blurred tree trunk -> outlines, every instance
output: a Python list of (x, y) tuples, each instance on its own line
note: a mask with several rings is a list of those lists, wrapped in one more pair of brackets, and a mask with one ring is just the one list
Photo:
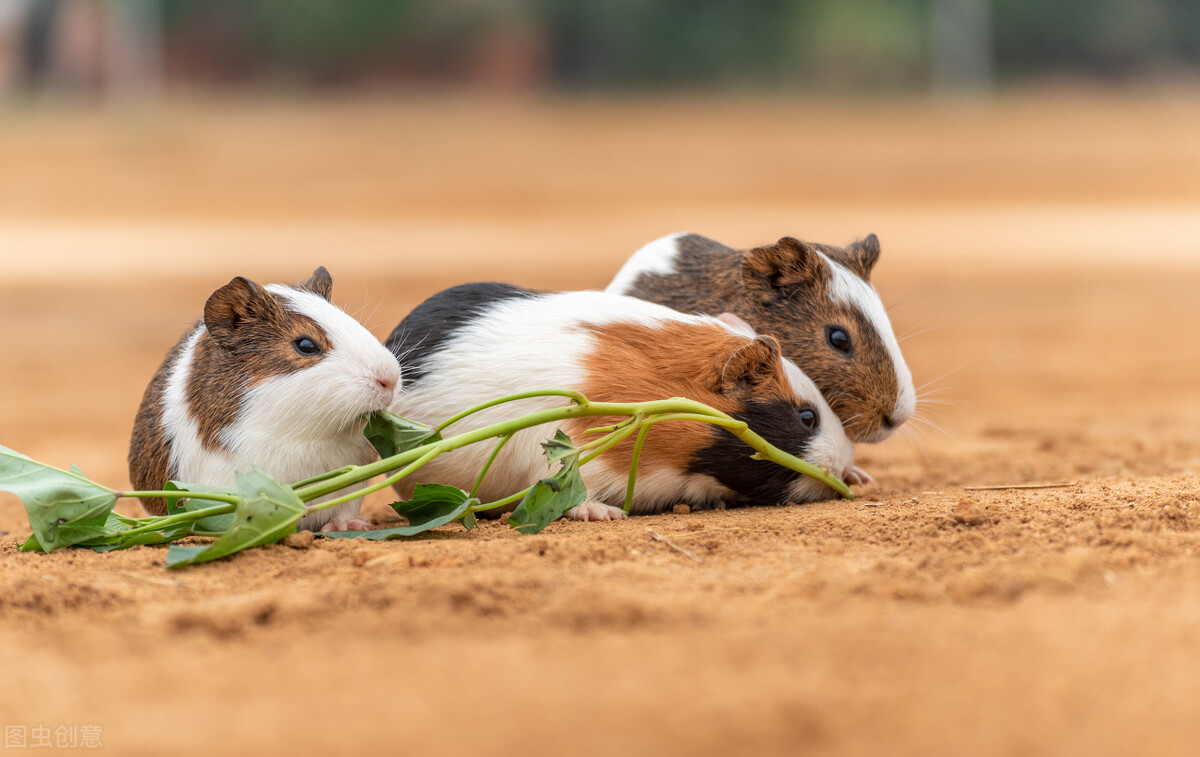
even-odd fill
[(932, 87), (935, 93), (948, 94), (985, 94), (992, 89), (994, 74), (994, 50), (992, 37), (990, 0), (930, 0), (930, 66)]
[(110, 98), (131, 99), (150, 97), (156, 94), (160, 86), (162, 24), (160, 0), (109, 0), (106, 12), (105, 75), (106, 93)]

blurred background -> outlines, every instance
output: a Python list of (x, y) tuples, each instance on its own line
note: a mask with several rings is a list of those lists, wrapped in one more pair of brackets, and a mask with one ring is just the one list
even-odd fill
[(300, 90), (379, 87), (433, 88), (446, 86), (514, 90), (662, 90), (667, 88), (858, 92), (988, 91), (996, 85), (1054, 77), (1109, 82), (1191, 77), (1200, 58), (1200, 5), (1190, 0), (1071, 0), (1054, 4), (1029, 0), (766, 0), (757, 3), (630, 0), (599, 2), (595, 0), (360, 0), (349, 4), (325, 0), (4, 0), (0, 24), (5, 82), (15, 92), (43, 89), (98, 94), (152, 93), (164, 85), (215, 88), (262, 86)]
[[(875, 277), (918, 378), (953, 404), (927, 409), (938, 430), (862, 451), (916, 481), (935, 466), (960, 471), (975, 436), (995, 427), (991, 412), (1038, 426), (1093, 422), (1127, 434), (1131, 396), (1156, 397), (1168, 425), (1179, 424), (1180, 389), (1195, 383), (1155, 359), (1109, 347), (1118, 333), (1182, 366), (1200, 357), (1178, 333), (1146, 326), (1189, 319), (1200, 255), (1200, 3), (1193, 0), (701, 0), (0, 0), (0, 340), (10, 347), (0, 371), (0, 439), (38, 457), (86, 459), (104, 480), (121, 481), (126, 433), (146, 380), (211, 291), (234, 275), (297, 281), (321, 263), (333, 270), (339, 301), (382, 337), (422, 298), (461, 280), (499, 279), (545, 288), (603, 287), (631, 252), (663, 234), (691, 230), (743, 248), (788, 235), (839, 244), (876, 232), (885, 250)], [(87, 416), (73, 439), (53, 431), (80, 418)]]

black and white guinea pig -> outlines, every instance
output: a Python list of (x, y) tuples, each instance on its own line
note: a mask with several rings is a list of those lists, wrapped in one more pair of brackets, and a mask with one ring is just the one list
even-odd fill
[(883, 304), (868, 278), (881, 253), (875, 234), (842, 248), (784, 237), (774, 244), (742, 251), (696, 234), (684, 233), (663, 237), (644, 246), (629, 259), (605, 291), (633, 296), (686, 312), (717, 314), (730, 311), (747, 321), (757, 332), (777, 337), (785, 355), (817, 384), (855, 442), (880, 442), (909, 419), (915, 411), (916, 397), (912, 380)]
[[(393, 401), (401, 380), (401, 370), (394, 356), (360, 323), (331, 303), (332, 278), (322, 266), (302, 285), (260, 285), (238, 276), (207, 298), (203, 317), (171, 351), (146, 390), (133, 430), (129, 455), (130, 479), (137, 490), (158, 490), (169, 480), (221, 486), (234, 486), (236, 473), (258, 468), (287, 484), (347, 465), (368, 463), (378, 457), (363, 435), (366, 413), (387, 408)], [(305, 516), (300, 529), (357, 530), (370, 527), (359, 515), (361, 499)], [(151, 513), (165, 514), (164, 501), (150, 498), (142, 502)]]
[[(854, 448), (817, 388), (789, 361), (782, 359), (776, 339), (758, 336), (735, 316), (712, 317), (685, 315), (643, 300), (598, 292), (539, 293), (496, 282), (456, 286), (425, 301), (400, 323), (386, 342), (403, 367), (407, 386), (391, 409), (398, 415), (434, 425), (466, 408), (512, 393), (548, 388), (575, 389), (593, 401), (628, 402), (684, 397), (706, 403), (744, 421), (774, 445), (842, 476), (852, 469)], [(809, 501), (834, 495), (825, 485), (769, 462), (750, 460), (751, 449), (726, 431), (703, 423), (675, 421), (656, 424), (649, 432), (639, 466), (633, 513), (651, 513), (681, 501), (702, 507), (723, 499), (768, 504)], [(485, 501), (502, 498), (548, 475), (541, 445), (556, 430), (549, 424), (521, 431), (507, 443), (486, 476), (478, 495)], [(582, 468), (589, 499), (566, 515), (581, 520), (621, 518), (633, 442), (632, 438)], [(406, 497), (415, 483), (432, 481), (471, 488), (492, 447), (478, 444), (436, 458), (397, 490)], [(563, 397), (525, 399), (480, 412), (450, 426), (447, 433), (462, 433), (518, 415), (567, 404)], [(560, 425), (578, 444), (591, 439), (583, 430), (618, 419), (579, 418)]]

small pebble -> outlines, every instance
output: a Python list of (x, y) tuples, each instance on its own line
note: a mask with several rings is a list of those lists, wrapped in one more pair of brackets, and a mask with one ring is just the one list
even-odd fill
[(682, 504), (677, 504), (672, 507), (672, 512), (675, 514), (687, 514), (691, 513), (691, 509), (689, 505), (680, 503)]
[(957, 523), (969, 526), (976, 526), (985, 522), (987, 518), (982, 509), (974, 502), (968, 499), (962, 499), (954, 506), (952, 514), (954, 519)]

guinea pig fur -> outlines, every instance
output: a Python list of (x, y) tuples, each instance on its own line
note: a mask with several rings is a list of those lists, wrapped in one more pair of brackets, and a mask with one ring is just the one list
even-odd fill
[[(402, 377), (396, 358), (358, 322), (331, 303), (332, 278), (322, 266), (302, 285), (260, 285), (238, 276), (208, 297), (203, 316), (171, 351), (146, 390), (133, 429), (129, 458), (131, 482), (139, 490), (159, 490), (168, 480), (233, 487), (236, 473), (259, 468), (287, 485), (346, 465), (367, 463), (378, 457), (363, 435), (366, 413), (387, 408), (393, 401)], [(299, 524), (300, 529), (355, 530), (370, 528), (359, 514), (360, 499), (306, 516)], [(142, 500), (150, 513), (165, 514), (165, 503), (157, 498)]]
[[(740, 319), (685, 315), (643, 300), (598, 292), (538, 293), (498, 282), (456, 286), (429, 299), (402, 321), (386, 342), (402, 364), (407, 384), (391, 411), (422, 423), (437, 423), (465, 408), (508, 394), (546, 388), (576, 389), (593, 401), (637, 402), (680, 396), (703, 402), (743, 420), (774, 445), (841, 475), (852, 468), (854, 448), (816, 386), (780, 354), (778, 343), (771, 337), (757, 337)], [(651, 513), (681, 501), (702, 507), (723, 499), (768, 504), (809, 501), (834, 495), (825, 485), (769, 462), (751, 460), (752, 449), (725, 430), (706, 424), (678, 421), (653, 425), (639, 463), (633, 513)], [(547, 475), (548, 469), (540, 444), (554, 434), (553, 424), (519, 431), (501, 451), (477, 494), (486, 502), (517, 492)], [(566, 514), (582, 521), (621, 517), (634, 438), (630, 438), (581, 469), (589, 500)], [(435, 481), (470, 489), (492, 448), (479, 443), (435, 458), (397, 489), (404, 497), (418, 481)], [(461, 433), (522, 414), (563, 405), (561, 396), (521, 400), (480, 412), (450, 426), (447, 433)], [(560, 427), (578, 443), (591, 439), (583, 430), (620, 419), (593, 417), (567, 420)]]
[(906, 365), (885, 309), (868, 277), (880, 254), (879, 240), (873, 234), (844, 248), (810, 243), (785, 236), (775, 244), (741, 251), (693, 233), (666, 236), (642, 247), (626, 263), (605, 291), (642, 298), (685, 312), (716, 314), (729, 311), (748, 321), (757, 332), (776, 336), (788, 358), (817, 384), (855, 442), (881, 442), (911, 417), (917, 404), (911, 373)]

